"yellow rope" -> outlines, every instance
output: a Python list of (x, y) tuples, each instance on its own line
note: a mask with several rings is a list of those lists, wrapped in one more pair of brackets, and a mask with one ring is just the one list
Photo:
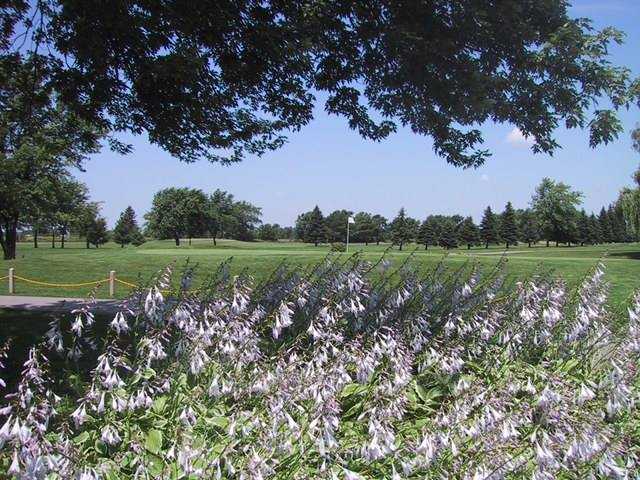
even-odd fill
[(72, 287), (79, 287), (99, 284), (110, 281), (108, 279), (101, 280), (95, 281), (82, 283), (72, 284), (58, 284), (38, 281), (25, 278), (20, 276), (14, 275), (14, 278), (22, 281), (27, 283), (44, 286), (51, 287), (65, 288)]
[(0, 281), (10, 278), (7, 276), (3, 276), (5, 277), (0, 277)]
[(114, 279), (114, 280), (119, 283), (132, 288), (136, 288), (139, 286), (135, 284), (134, 284), (121, 280), (117, 278)]

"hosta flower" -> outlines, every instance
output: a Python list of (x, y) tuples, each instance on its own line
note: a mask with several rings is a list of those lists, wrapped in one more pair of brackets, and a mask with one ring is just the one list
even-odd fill
[(546, 410), (556, 403), (560, 402), (561, 398), (559, 394), (547, 386), (546, 386), (540, 395), (538, 399), (537, 404), (542, 410)]
[(119, 311), (116, 314), (113, 320), (111, 321), (110, 326), (117, 334), (125, 333), (129, 331), (129, 327), (124, 315), (123, 312)]
[(363, 480), (363, 477), (357, 473), (352, 471), (345, 468), (343, 468), (344, 475), (344, 479), (347, 480)]
[(275, 321), (274, 325), (272, 329), (273, 338), (277, 339), (280, 335), (281, 331), (286, 328), (292, 324), (292, 319), (293, 311), (286, 302), (280, 303), (280, 305), (275, 317)]
[(14, 449), (12, 456), (12, 460), (9, 468), (7, 471), (8, 474), (13, 475), (18, 475), (21, 471), (20, 467), (20, 463), (18, 457), (18, 451)]
[(87, 419), (87, 409), (84, 403), (79, 406), (79, 407), (75, 409), (71, 415), (71, 417), (76, 425), (76, 428), (83, 424)]
[(578, 405), (582, 405), (586, 402), (595, 398), (595, 393), (589, 387), (584, 384), (582, 384), (580, 388), (579, 394), (577, 400)]
[(107, 425), (102, 429), (101, 436), (101, 440), (108, 445), (114, 446), (121, 442), (121, 438), (118, 433), (118, 432), (113, 426)]

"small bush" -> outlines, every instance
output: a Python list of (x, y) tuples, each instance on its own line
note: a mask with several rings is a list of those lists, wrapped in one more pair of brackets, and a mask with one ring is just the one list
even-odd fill
[(333, 252), (345, 252), (346, 250), (346, 246), (344, 243), (340, 242), (334, 242), (336, 243), (331, 243), (331, 249), (329, 249)]

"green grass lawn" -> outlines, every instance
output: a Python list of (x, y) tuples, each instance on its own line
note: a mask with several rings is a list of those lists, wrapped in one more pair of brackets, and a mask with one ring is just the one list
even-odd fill
[[(160, 269), (173, 262), (181, 268), (187, 260), (198, 267), (199, 275), (196, 284), (223, 261), (231, 258), (231, 273), (246, 271), (258, 279), (264, 277), (283, 261), (292, 266), (305, 266), (320, 260), (329, 253), (329, 246), (315, 246), (294, 242), (241, 242), (221, 239), (215, 247), (209, 239), (195, 239), (190, 247), (186, 242), (177, 248), (172, 241), (151, 241), (140, 247), (121, 248), (114, 244), (108, 244), (102, 248), (87, 250), (82, 242), (68, 242), (65, 248), (52, 249), (43, 242), (37, 250), (29, 243), (19, 244), (17, 260), (3, 262), (0, 277), (6, 276), (9, 267), (14, 267), (17, 275), (49, 283), (80, 283), (107, 278), (109, 270), (115, 270), (118, 278), (133, 283), (147, 280)], [(607, 267), (607, 275), (612, 287), (612, 302), (620, 306), (636, 288), (640, 288), (640, 244), (571, 247), (519, 246), (508, 250), (508, 271), (512, 278), (521, 278), (540, 268), (551, 270), (565, 278), (572, 286), (602, 257)], [(411, 251), (415, 262), (426, 267), (434, 265), (446, 256), (445, 263), (455, 267), (474, 261), (490, 267), (496, 264), (503, 255), (503, 247), (457, 249), (448, 253), (438, 248), (431, 248), (426, 252), (423, 247), (413, 245), (400, 252), (396, 249), (389, 250), (389, 245), (370, 245), (352, 244), (348, 255), (359, 251), (365, 259), (375, 261), (385, 254), (392, 263), (402, 262)], [(69, 296), (84, 297), (92, 287), (76, 287), (56, 288), (28, 284), (18, 280), (16, 287), (16, 295)], [(125, 286), (117, 285), (116, 296), (123, 297), (129, 292)], [(105, 283), (97, 292), (98, 297), (108, 297), (108, 291)], [(7, 279), (0, 282), (1, 294), (7, 293)], [(346, 259), (348, 254), (342, 253), (342, 257)]]

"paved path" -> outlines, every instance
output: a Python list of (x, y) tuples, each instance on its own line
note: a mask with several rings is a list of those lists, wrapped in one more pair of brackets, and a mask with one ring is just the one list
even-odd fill
[[(85, 303), (85, 299), (75, 298), (41, 297), (26, 296), (0, 296), (0, 309), (5, 308), (29, 310), (33, 310), (56, 311), (60, 310), (69, 311)], [(115, 310), (120, 302), (119, 300), (106, 300), (102, 299), (97, 301), (96, 310)]]

